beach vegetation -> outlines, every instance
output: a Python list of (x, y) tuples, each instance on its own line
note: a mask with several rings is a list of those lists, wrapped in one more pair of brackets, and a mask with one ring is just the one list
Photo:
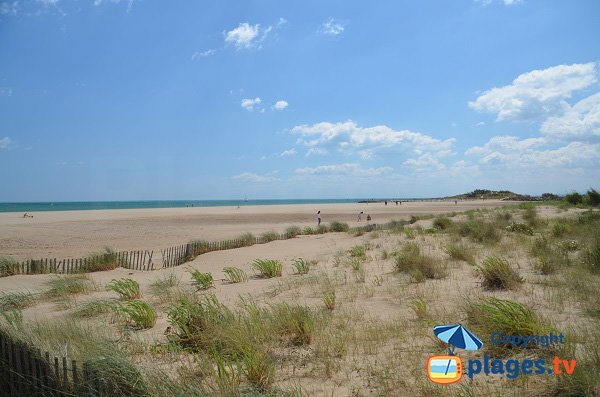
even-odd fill
[(140, 299), (142, 296), (139, 283), (131, 278), (123, 278), (119, 279), (114, 279), (106, 285), (106, 290), (114, 292), (118, 294), (121, 300), (129, 300)]
[(288, 239), (293, 238), (301, 234), (302, 232), (302, 230), (297, 226), (291, 226), (287, 228), (285, 234)]
[(263, 241), (268, 242), (274, 241), (279, 239), (279, 235), (274, 231), (267, 231), (261, 235)]
[(87, 272), (93, 272), (113, 270), (121, 265), (118, 261), (117, 254), (111, 247), (105, 246), (102, 252), (89, 254), (86, 258), (87, 260), (87, 266), (81, 270)]
[(432, 225), (434, 229), (440, 230), (444, 230), (448, 229), (452, 226), (453, 222), (448, 217), (444, 216), (440, 216), (435, 218)]
[(241, 246), (251, 246), (255, 244), (256, 244), (256, 237), (251, 233), (247, 232), (243, 234), (239, 236), (238, 236), (237, 240), (241, 243)]
[(522, 223), (513, 223), (506, 227), (507, 231), (519, 233), (527, 235), (533, 235), (534, 231), (532, 227), (526, 224)]
[(94, 289), (94, 286), (90, 279), (85, 275), (77, 274), (78, 275), (55, 276), (49, 280), (46, 284), (49, 288), (46, 292), (45, 295), (51, 298), (63, 298), (75, 294), (86, 293)]
[(455, 260), (464, 261), (471, 265), (475, 265), (474, 250), (469, 245), (462, 243), (449, 243), (444, 247), (444, 251), (448, 254), (451, 259)]
[(328, 310), (333, 310), (336, 306), (336, 295), (335, 290), (331, 289), (327, 289), (323, 294), (323, 302), (325, 306)]
[(252, 266), (258, 272), (260, 277), (264, 278), (268, 278), (279, 277), (282, 275), (282, 264), (279, 260), (269, 259), (257, 259), (253, 261)]
[(600, 192), (599, 192), (592, 188), (590, 188), (586, 193), (589, 205), (594, 206), (599, 206), (600, 204)]
[(21, 310), (31, 306), (35, 304), (36, 300), (35, 296), (29, 292), (23, 292), (17, 291), (15, 292), (4, 292), (0, 293), (0, 312), (11, 311), (16, 309)]
[(358, 258), (362, 260), (366, 260), (367, 256), (367, 251), (368, 247), (364, 244), (360, 244), (352, 247), (349, 251), (350, 257), (354, 258)]
[(411, 301), (410, 307), (415, 314), (418, 319), (421, 320), (428, 318), (428, 306), (426, 302), (421, 298), (418, 298)]
[(306, 235), (310, 235), (315, 234), (315, 230), (311, 227), (309, 226), (303, 227), (302, 234)]
[(4, 257), (0, 257), (0, 277), (4, 277), (11, 276), (17, 274), (18, 274), (18, 262), (12, 259), (13, 258)]
[(524, 280), (505, 258), (497, 256), (487, 256), (481, 265), (477, 267), (477, 274), (481, 277), (483, 287), (489, 289), (514, 289), (521, 284)]
[(415, 239), (416, 236), (415, 229), (408, 227), (409, 228), (404, 228), (404, 233), (407, 239)]
[(583, 197), (580, 193), (576, 192), (572, 192), (566, 195), (565, 196), (565, 201), (570, 204), (572, 205), (576, 205), (584, 203), (583, 202)]
[(458, 224), (456, 230), (459, 236), (463, 237), (467, 237), (478, 243), (491, 244), (501, 241), (501, 236), (496, 228), (494, 224), (477, 219), (472, 219)]
[(347, 223), (340, 222), (336, 221), (329, 223), (329, 231), (332, 232), (347, 232), (349, 231), (349, 227)]
[(447, 274), (444, 264), (435, 258), (421, 254), (419, 246), (415, 243), (403, 244), (400, 251), (395, 254), (395, 271), (409, 274), (416, 282), (420, 282), (426, 279), (435, 279), (444, 278)]
[(196, 288), (197, 291), (206, 290), (214, 286), (214, 282), (213, 277), (211, 273), (204, 273), (192, 268), (188, 268), (187, 270), (190, 274), (192, 278), (192, 283)]
[(222, 269), (226, 277), (226, 280), (231, 283), (237, 283), (244, 282), (248, 281), (248, 277), (245, 271), (239, 268), (235, 267), (226, 267)]
[(90, 318), (109, 313), (114, 312), (118, 305), (115, 301), (107, 299), (94, 299), (83, 303), (77, 306), (71, 313), (72, 316), (78, 318)]
[(297, 275), (303, 275), (308, 273), (311, 265), (310, 262), (302, 258), (298, 258), (293, 260), (292, 264), (296, 270)]
[(318, 226), (316, 230), (316, 234), (323, 234), (328, 233), (329, 230), (327, 226), (323, 224), (322, 224)]
[(131, 326), (136, 329), (146, 329), (151, 328), (156, 324), (157, 313), (149, 304), (141, 300), (134, 299), (121, 302), (116, 307), (117, 312), (128, 326)]

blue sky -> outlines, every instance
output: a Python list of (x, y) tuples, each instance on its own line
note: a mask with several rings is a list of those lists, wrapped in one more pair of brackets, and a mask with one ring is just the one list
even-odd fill
[(505, 0), (405, 1), (352, 2), (342, 1), (267, 2), (252, 1), (0, 0), (0, 201), (185, 199), (405, 197), (451, 195), (479, 188), (508, 189), (524, 193), (566, 192), (600, 185), (600, 1)]

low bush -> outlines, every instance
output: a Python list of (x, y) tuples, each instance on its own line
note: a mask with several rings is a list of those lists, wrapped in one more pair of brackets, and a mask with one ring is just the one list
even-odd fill
[(442, 216), (435, 218), (432, 225), (434, 229), (440, 230), (444, 230), (449, 229), (452, 225), (453, 223), (448, 217)]
[(336, 304), (336, 296), (335, 291), (331, 290), (330, 290), (323, 292), (323, 302), (325, 306), (328, 310), (332, 310), (335, 308)]
[(113, 270), (121, 265), (118, 261), (117, 254), (112, 248), (108, 247), (104, 247), (104, 251), (99, 253), (92, 253), (87, 256), (87, 266), (83, 270), (86, 272), (92, 272)]
[(263, 241), (268, 242), (274, 241), (279, 239), (279, 235), (276, 232), (272, 231), (267, 231), (261, 235)]
[(2, 292), (0, 295), (0, 312), (15, 310), (21, 310), (35, 304), (35, 297), (31, 293), (27, 292)]
[(292, 264), (296, 270), (297, 274), (302, 275), (306, 274), (309, 272), (310, 268), (310, 262), (305, 260), (301, 258), (300, 258), (293, 260)]
[(227, 281), (231, 283), (237, 283), (244, 282), (248, 280), (248, 277), (244, 270), (234, 267), (225, 267), (224, 269), (223, 267), (223, 272), (226, 276)]
[(187, 270), (190, 274), (192, 278), (192, 283), (196, 288), (197, 291), (206, 290), (214, 286), (214, 282), (213, 277), (211, 273), (204, 273), (194, 269), (188, 268)]
[(349, 227), (348, 224), (336, 221), (332, 222), (331, 222), (329, 226), (329, 231), (334, 232), (347, 232), (349, 231)]
[(583, 203), (583, 196), (580, 194), (576, 192), (574, 192), (567, 194), (565, 197), (565, 201), (572, 205), (575, 205)]
[(242, 246), (251, 246), (255, 244), (256, 244), (256, 238), (252, 233), (246, 232), (238, 237), (237, 240), (241, 242)]
[(70, 275), (66, 276), (57, 276), (48, 281), (47, 284), (50, 287), (46, 294), (49, 298), (60, 298), (75, 294), (84, 293), (88, 292), (93, 289), (93, 285), (85, 275)]
[(282, 275), (282, 264), (279, 260), (265, 259), (257, 259), (252, 264), (253, 268), (259, 272), (260, 277), (264, 278), (268, 278), (279, 277)]
[(524, 281), (520, 275), (510, 265), (506, 259), (496, 256), (489, 256), (484, 260), (482, 265), (478, 267), (478, 273), (482, 280), (482, 284), (485, 288), (492, 289), (513, 289), (515, 288)]
[(121, 300), (131, 300), (138, 299), (142, 296), (139, 283), (133, 279), (127, 278), (122, 278), (120, 279), (113, 279), (106, 287), (107, 290), (115, 292), (118, 294)]
[(4, 257), (0, 257), (0, 277), (4, 277), (11, 276), (17, 274), (18, 274), (18, 262), (10, 258)]
[(257, 349), (252, 349), (243, 353), (242, 357), (244, 374), (249, 383), (251, 384), (260, 391), (264, 391), (270, 387), (274, 380), (275, 374), (275, 364), (273, 358), (265, 352)]
[(599, 206), (600, 204), (600, 193), (595, 190), (596, 189), (591, 188), (586, 193), (589, 205), (594, 206)]
[(415, 244), (407, 244), (402, 247), (401, 251), (396, 254), (395, 265), (396, 271), (409, 274), (416, 282), (420, 282), (426, 279), (435, 279), (444, 278), (447, 274), (445, 266), (437, 259), (427, 256), (421, 254), (419, 247)]
[(569, 228), (566, 223), (559, 220), (559, 221), (554, 222), (551, 229), (551, 233), (553, 237), (561, 237), (565, 235), (568, 232)]
[(444, 248), (445, 252), (449, 255), (451, 259), (465, 261), (471, 265), (475, 265), (475, 259), (473, 251), (468, 245), (459, 243), (450, 243)]
[(291, 226), (287, 228), (285, 234), (287, 238), (293, 238), (301, 234), (302, 232), (302, 230), (297, 226)]
[(527, 235), (533, 235), (534, 231), (532, 227), (522, 223), (513, 223), (506, 227), (507, 231), (519, 233)]
[(122, 317), (127, 324), (137, 329), (143, 329), (152, 328), (155, 324), (157, 315), (154, 309), (147, 303), (141, 300), (128, 300), (119, 304), (116, 308), (116, 310)]
[(487, 244), (492, 244), (500, 241), (501, 237), (494, 225), (490, 223), (475, 219), (474, 219), (458, 224), (457, 231), (460, 236), (470, 238), (474, 241)]
[(315, 234), (315, 230), (311, 227), (309, 226), (307, 226), (303, 228), (302, 234), (306, 235), (310, 235)]
[(534, 264), (534, 268), (539, 274), (546, 275), (552, 274), (556, 272), (558, 268), (557, 262), (550, 257), (545, 256), (539, 258)]
[(328, 233), (329, 230), (327, 226), (322, 224), (318, 226), (316, 230), (316, 234), (323, 234)]
[(367, 255), (366, 253), (367, 249), (367, 247), (363, 244), (359, 244), (361, 245), (356, 245), (352, 247), (349, 251), (350, 256), (354, 258), (365, 259), (366, 259)]
[(96, 299), (83, 303), (75, 308), (71, 315), (78, 318), (89, 318), (108, 313), (112, 312), (119, 306), (115, 301), (103, 299)]
[(600, 273), (600, 237), (596, 236), (596, 239), (592, 243), (590, 247), (581, 253), (582, 260), (584, 264), (591, 272), (596, 273)]

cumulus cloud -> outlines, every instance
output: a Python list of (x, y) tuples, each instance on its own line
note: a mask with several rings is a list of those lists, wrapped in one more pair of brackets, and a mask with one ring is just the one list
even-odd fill
[(321, 25), (321, 32), (325, 34), (330, 35), (336, 36), (341, 34), (344, 32), (345, 28), (345, 23), (342, 22), (333, 18), (329, 18), (329, 20), (325, 22)]
[(592, 137), (600, 137), (600, 93), (596, 93), (581, 100), (571, 107), (567, 105), (564, 111), (561, 115), (549, 117), (541, 126), (541, 133), (547, 136), (568, 139), (584, 139)]
[(520, 139), (514, 136), (498, 136), (492, 138), (483, 146), (472, 147), (464, 153), (468, 156), (479, 156), (479, 164), (502, 164), (512, 167), (560, 167), (573, 166), (582, 167), (600, 163), (600, 144), (588, 144), (581, 142), (572, 142), (566, 145), (553, 148), (545, 138), (534, 138)]
[[(410, 156), (422, 156), (427, 153), (430, 157), (441, 158), (451, 154), (455, 139), (440, 140), (424, 134), (407, 130), (397, 131), (384, 125), (369, 127), (360, 127), (355, 122), (351, 121), (334, 123), (322, 122), (311, 125), (300, 125), (292, 128), (292, 133), (300, 136), (296, 142), (310, 149), (307, 155), (323, 153), (321, 151), (330, 148), (346, 154), (355, 154), (364, 159), (370, 159), (381, 153), (398, 153)], [(406, 165), (414, 164), (410, 162)]]
[(253, 111), (254, 110), (256, 106), (260, 105), (262, 101), (259, 97), (257, 97), (253, 99), (251, 98), (246, 98), (241, 100), (241, 106), (245, 109), (249, 111)]
[(7, 148), (12, 141), (11, 140), (9, 137), (5, 137), (0, 139), (0, 149), (4, 149)]
[(288, 102), (284, 100), (278, 100), (273, 106), (272, 108), (275, 110), (282, 110), (288, 107)]
[(305, 156), (308, 157), (312, 155), (323, 155), (328, 154), (328, 151), (326, 149), (315, 147), (313, 147), (308, 149)]
[[(273, 29), (273, 26), (268, 26), (265, 28), (261, 28), (260, 24), (250, 25), (249, 23), (245, 22), (239, 24), (239, 26), (231, 30), (224, 33), (225, 39), (225, 43), (234, 45), (238, 49), (260, 48), (262, 43)], [(285, 23), (281, 19), (277, 25), (279, 26)]]
[(565, 101), (574, 92), (588, 87), (596, 82), (596, 64), (592, 62), (584, 64), (560, 65), (541, 70), (536, 70), (519, 75), (510, 85), (493, 88), (485, 92), (474, 101), (468, 103), (469, 107), (481, 112), (495, 113), (497, 121), (510, 120), (526, 120), (549, 114), (553, 114), (568, 106)]
[(305, 175), (342, 175), (365, 176), (377, 176), (389, 173), (394, 170), (393, 168), (386, 166), (374, 168), (363, 168), (357, 163), (341, 163), (343, 164), (319, 165), (321, 166), (299, 168), (294, 171), (298, 174)]
[(249, 172), (245, 172), (238, 175), (233, 176), (232, 179), (241, 181), (246, 182), (253, 182), (257, 183), (268, 182), (278, 181), (279, 179), (273, 176), (276, 172), (272, 172), (264, 175), (260, 175), (255, 173)]

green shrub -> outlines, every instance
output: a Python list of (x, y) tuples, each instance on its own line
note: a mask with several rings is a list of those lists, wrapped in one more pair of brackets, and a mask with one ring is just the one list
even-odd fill
[(420, 218), (418, 216), (412, 215), (411, 215), (409, 220), (409, 224), (413, 224), (417, 222)]
[(419, 298), (412, 301), (410, 306), (413, 311), (417, 317), (418, 319), (422, 320), (428, 317), (428, 305), (423, 299)]
[(434, 258), (420, 254), (420, 250), (416, 244), (406, 244), (399, 253), (396, 254), (395, 265), (396, 271), (409, 274), (416, 282), (420, 282), (426, 279), (435, 279), (444, 278), (447, 274), (445, 266), (438, 260)]
[(457, 230), (458, 234), (463, 237), (468, 237), (477, 242), (489, 244), (500, 241), (501, 237), (494, 225), (477, 219), (473, 219), (459, 224)]
[(583, 203), (583, 196), (580, 194), (576, 192), (574, 192), (567, 194), (565, 197), (565, 201), (569, 203), (570, 204), (575, 205)]
[(17, 274), (18, 274), (18, 262), (10, 258), (4, 257), (0, 257), (0, 277), (4, 277), (11, 276)]
[(127, 278), (123, 278), (119, 279), (113, 279), (106, 287), (107, 290), (115, 292), (119, 295), (120, 299), (125, 300), (129, 300), (138, 299), (142, 296), (139, 283), (133, 279)]
[(591, 188), (587, 191), (587, 195), (586, 193), (588, 199), (589, 205), (593, 206), (597, 206), (600, 205), (600, 193), (595, 190), (596, 189)]
[[(492, 334), (496, 332), (502, 335), (518, 335), (524, 337), (539, 335), (546, 335), (553, 331), (555, 335), (558, 335), (556, 331), (549, 326), (532, 310), (526, 306), (518, 302), (507, 300), (498, 299), (493, 297), (487, 297), (474, 301), (466, 301), (466, 308), (467, 320), (474, 331), (484, 340)], [(511, 347), (510, 345), (502, 345), (486, 344), (487, 349), (507, 349)], [(536, 344), (529, 344), (528, 348), (536, 347)]]
[(565, 223), (561, 221), (557, 221), (553, 223), (551, 231), (552, 236), (557, 237), (561, 237), (565, 235), (568, 231), (569, 229), (566, 223)]
[(231, 283), (237, 283), (244, 282), (248, 280), (248, 277), (246, 273), (242, 269), (234, 267), (224, 267), (223, 272), (226, 276), (227, 281)]
[(329, 231), (327, 226), (323, 224), (322, 224), (318, 226), (316, 230), (316, 234), (324, 234), (329, 232), (327, 231)]
[(310, 262), (307, 261), (301, 258), (299, 258), (294, 260), (292, 264), (296, 270), (297, 274), (302, 275), (306, 274), (309, 272), (310, 268)]
[(556, 272), (558, 267), (556, 261), (549, 257), (540, 257), (534, 264), (534, 269), (539, 273), (543, 275), (547, 275), (552, 274)]
[(192, 278), (192, 283), (196, 288), (197, 291), (206, 290), (214, 286), (214, 281), (211, 273), (204, 273), (194, 269), (188, 268), (187, 270), (190, 274)]
[(155, 324), (157, 315), (153, 308), (147, 303), (141, 300), (128, 300), (119, 304), (116, 309), (128, 325), (138, 329), (143, 329), (152, 328)]
[(273, 359), (267, 353), (256, 349), (253, 349), (243, 353), (243, 357), (244, 371), (247, 381), (259, 390), (263, 391), (269, 388), (274, 381), (275, 373), (275, 364)]
[(475, 258), (472, 249), (468, 246), (464, 244), (456, 243), (449, 243), (445, 248), (445, 252), (449, 255), (451, 259), (465, 261), (471, 265), (475, 265)]
[(407, 239), (414, 239), (416, 236), (415, 230), (409, 227), (410, 228), (405, 228), (404, 231), (405, 235)]
[(88, 263), (86, 267), (82, 270), (86, 272), (92, 272), (113, 270), (121, 265), (118, 261), (117, 254), (112, 248), (108, 247), (104, 247), (104, 251), (99, 253), (93, 253), (88, 255), (86, 259)]
[(112, 300), (100, 299), (96, 299), (91, 301), (86, 302), (78, 306), (71, 314), (72, 316), (80, 318), (89, 318), (114, 311), (117, 308), (118, 304)]
[(274, 241), (279, 239), (279, 235), (274, 231), (268, 231), (264, 233), (263, 233), (261, 237), (265, 242), (269, 242)]
[(359, 245), (356, 245), (352, 247), (349, 251), (350, 256), (354, 258), (365, 259), (366, 259), (367, 255), (366, 256), (367, 247), (363, 244)]
[(311, 227), (307, 226), (303, 228), (302, 234), (306, 235), (310, 235), (315, 234), (315, 230)]
[(534, 232), (533, 228), (525, 224), (521, 223), (512, 223), (512, 224), (506, 227), (506, 230), (527, 235), (532, 235), (535, 233)]
[(438, 230), (444, 230), (448, 229), (452, 226), (452, 222), (448, 217), (442, 216), (436, 218), (433, 222), (433, 227)]
[(600, 273), (600, 238), (596, 236), (596, 239), (591, 245), (588, 249), (582, 252), (582, 259), (584, 264), (591, 272), (596, 273)]
[(26, 308), (35, 304), (35, 297), (31, 293), (27, 292), (2, 292), (0, 295), (0, 312), (10, 311), (15, 309), (20, 310)]
[(237, 238), (237, 240), (241, 242), (242, 246), (252, 246), (252, 245), (256, 244), (256, 238), (252, 233), (246, 232)]
[(281, 303), (271, 306), (269, 318), (276, 334), (288, 338), (293, 345), (307, 345), (311, 343), (312, 335), (315, 328), (315, 320), (314, 315), (311, 309), (300, 305), (292, 305), (285, 303)]
[(57, 276), (48, 281), (47, 284), (50, 288), (46, 293), (47, 296), (53, 298), (58, 298), (65, 297), (70, 295), (89, 292), (93, 287), (89, 279), (84, 275), (70, 275), (68, 276)]
[(297, 226), (291, 226), (287, 228), (285, 234), (288, 239), (291, 238), (293, 238), (301, 234), (302, 232), (302, 230)]
[(531, 208), (527, 208), (522, 215), (524, 220), (525, 220), (530, 227), (536, 227), (539, 223), (536, 207), (532, 206)]
[(492, 289), (514, 289), (521, 283), (524, 281), (521, 277), (510, 265), (506, 259), (496, 256), (489, 256), (484, 260), (482, 265), (478, 267), (478, 272), (482, 280), (482, 284), (485, 288)]
[(121, 353), (117, 353), (113, 351), (111, 354), (99, 354), (92, 356), (86, 361), (88, 372), (90, 379), (94, 379), (97, 385), (101, 385), (103, 395), (117, 397), (145, 397), (150, 395), (148, 386), (137, 366), (132, 363)]
[(336, 296), (335, 291), (331, 290), (329, 290), (324, 292), (323, 297), (323, 302), (325, 306), (328, 310), (332, 310), (335, 308), (336, 304)]
[(331, 222), (329, 226), (329, 230), (332, 232), (348, 232), (349, 230), (349, 228), (348, 224), (340, 222), (334, 221), (335, 222)]
[(279, 277), (282, 275), (282, 264), (279, 260), (265, 259), (256, 259), (252, 265), (254, 269), (258, 271), (260, 276), (264, 278), (268, 278)]

